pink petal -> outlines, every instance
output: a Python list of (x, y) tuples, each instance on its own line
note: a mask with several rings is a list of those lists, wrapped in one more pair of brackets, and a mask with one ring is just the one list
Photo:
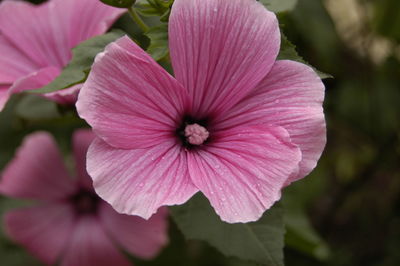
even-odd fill
[(0, 84), (12, 84), (15, 80), (20, 78), (36, 70), (40, 67), (30, 60), (27, 56), (11, 43), (2, 35), (0, 35)]
[(1, 85), (0, 83), (0, 110), (1, 112), (4, 108), (9, 99), (10, 95), (9, 93), (9, 89), (10, 85)]
[(188, 154), (188, 166), (190, 175), (193, 182), (208, 199), (218, 215), (225, 221), (231, 223), (256, 221), (262, 216), (263, 212), (269, 208), (280, 198), (282, 186), (290, 175), (297, 170), (301, 155), (300, 150), (290, 142), (289, 134), (283, 128), (277, 127), (255, 126), (231, 129), (214, 133), (214, 140), (203, 149), (194, 150)]
[(96, 216), (85, 215), (87, 216), (81, 216), (77, 222), (65, 255), (61, 261), (61, 266), (126, 266), (131, 265), (127, 259), (121, 254), (111, 241), (100, 224)]
[(73, 137), (73, 149), (75, 161), (75, 166), (79, 183), (84, 187), (89, 190), (93, 190), (92, 180), (88, 174), (86, 170), (86, 156), (88, 148), (91, 143), (95, 137), (92, 131), (88, 129), (81, 129), (74, 132)]
[(106, 32), (110, 27), (122, 14), (126, 12), (126, 9), (111, 7), (102, 3), (98, 0), (71, 0), (67, 1), (63, 0), (55, 0), (59, 10), (63, 10), (66, 6), (70, 5), (73, 11), (70, 15), (70, 37), (71, 35), (70, 44), (70, 48), (74, 47), (83, 41)]
[(186, 155), (180, 145), (173, 140), (167, 140), (151, 148), (145, 149), (138, 149), (128, 150), (116, 149), (108, 145), (97, 137), (92, 144), (89, 149), (87, 157), (87, 169), (94, 182), (95, 189), (98, 195), (111, 204), (118, 212), (127, 214), (138, 215), (146, 219), (150, 218), (157, 210), (160, 206), (180, 204), (184, 203), (198, 191), (192, 183), (188, 175)]
[(58, 103), (64, 105), (74, 105), (78, 97), (78, 94), (83, 84), (77, 84), (65, 89), (44, 94), (44, 98), (45, 97)]
[(226, 119), (222, 121), (216, 121), (217, 129), (230, 128), (240, 125), (259, 124), (270, 124), (284, 127), (289, 133), (292, 142), (299, 146), (302, 152), (302, 159), (299, 173), (291, 178), (288, 182), (291, 182), (301, 178), (308, 174), (315, 166), (324, 148), (326, 141), (326, 128), (322, 105), (324, 97), (324, 86), (321, 80), (311, 68), (303, 64), (292, 61), (277, 61), (270, 73), (268, 75), (249, 96), (231, 110)]
[(137, 216), (130, 216), (118, 213), (107, 204), (102, 204), (100, 208), (100, 218), (104, 227), (112, 237), (119, 244), (126, 250), (138, 257), (146, 259), (150, 259), (156, 256), (168, 242), (168, 213), (166, 208), (160, 208), (157, 213), (152, 216), (149, 220), (146, 220)]
[(38, 89), (50, 83), (56, 77), (60, 74), (60, 69), (59, 69), (55, 67), (45, 67), (29, 74), (15, 81), (11, 87), (10, 86), (9, 92), (12, 94), (30, 90)]
[(228, 1), (214, 0), (176, 0), (173, 5), (169, 24), (169, 43), (172, 62), (176, 78), (188, 89), (193, 103), (193, 113), (202, 118), (207, 115), (213, 115), (227, 110), (234, 105), (259, 83), (271, 69), (279, 50), (280, 44), (280, 34), (276, 17), (273, 13), (268, 11), (259, 2), (246, 0), (232, 0)]
[(34, 255), (47, 264), (51, 265), (55, 264), (63, 251), (65, 249), (74, 226), (74, 215), (73, 210), (70, 205), (58, 203), (53, 203), (44, 205), (11, 211), (5, 214), (5, 227), (7, 233), (11, 239), (25, 247)]
[(62, 199), (69, 195), (75, 191), (75, 187), (63, 163), (62, 158), (53, 139), (48, 133), (42, 132), (37, 132), (26, 137), (21, 147), (18, 149), (14, 158), (6, 167), (2, 174), (2, 178), (0, 184), (0, 192), (8, 196), (32, 199), (47, 200)]
[(120, 148), (142, 148), (154, 146), (173, 136), (180, 122), (183, 111), (188, 108), (186, 93), (179, 83), (163, 69), (147, 54), (126, 36), (107, 46), (106, 51), (97, 56), (89, 76), (82, 89), (78, 98), (77, 107), (79, 115), (87, 121), (98, 135), (110, 145)]
[(109, 7), (96, 0), (52, 0), (38, 6), (20, 1), (4, 1), (0, 6), (0, 30), (6, 37), (10, 41), (23, 52), (33, 61), (41, 67), (49, 66), (53, 66), (61, 68), (65, 66), (72, 57), (71, 49), (80, 42), (94, 36), (105, 32), (108, 27), (124, 10)]

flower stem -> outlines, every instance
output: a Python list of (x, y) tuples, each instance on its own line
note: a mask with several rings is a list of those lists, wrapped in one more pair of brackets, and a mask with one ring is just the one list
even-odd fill
[(143, 32), (147, 32), (149, 29), (149, 28), (140, 17), (136, 11), (133, 7), (133, 6), (128, 8), (127, 8), (130, 15), (132, 19), (140, 28)]

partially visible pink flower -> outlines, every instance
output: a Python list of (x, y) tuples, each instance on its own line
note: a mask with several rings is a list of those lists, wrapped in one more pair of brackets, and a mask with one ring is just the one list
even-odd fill
[(128, 38), (124, 37), (109, 45), (104, 52), (98, 55), (88, 79), (81, 90), (77, 104), (78, 114), (90, 124), (97, 135), (88, 152), (88, 172), (93, 179), (96, 192), (119, 212), (139, 215), (147, 219), (162, 205), (183, 204), (199, 190), (206, 196), (222, 220), (229, 222), (242, 222), (255, 221), (280, 198), (282, 188), (294, 181), (304, 177), (314, 168), (323, 150), (326, 140), (323, 108), (324, 86), (317, 74), (308, 66), (294, 61), (275, 61), (281, 44), (277, 17), (255, 0), (175, 0), (169, 22), (169, 45), (175, 78), (170, 75), (147, 54)]
[[(72, 57), (71, 49), (83, 41), (105, 32), (116, 19), (123, 13), (124, 9), (115, 8), (105, 5), (98, 0), (51, 0), (38, 6), (22, 1), (5, 0), (0, 5), (0, 112), (3, 108), (11, 94), (33, 89), (37, 89), (46, 85), (59, 75), (61, 71), (68, 63)], [(60, 92), (50, 93), (47, 97), (63, 104), (70, 104), (75, 102), (81, 85), (77, 85)]]
[(37, 200), (37, 204), (33, 206), (11, 211), (5, 214), (5, 230), (13, 240), (22, 245), (46, 264), (54, 264), (59, 261), (61, 266), (118, 266), (130, 265), (129, 261), (124, 257), (118, 249), (122, 248), (141, 258), (153, 258), (168, 241), (167, 232), (167, 209), (161, 209), (148, 221), (136, 216), (129, 216), (117, 213), (94, 193), (90, 179), (85, 170), (85, 158), (88, 146), (93, 139), (93, 134), (88, 130), (75, 131), (73, 138), (73, 145), (76, 173), (75, 180), (71, 177), (63, 163), (62, 158), (53, 139), (48, 133), (40, 132), (29, 135), (17, 152), (15, 157), (4, 170), (0, 184), (0, 192), (4, 195), (19, 198)]

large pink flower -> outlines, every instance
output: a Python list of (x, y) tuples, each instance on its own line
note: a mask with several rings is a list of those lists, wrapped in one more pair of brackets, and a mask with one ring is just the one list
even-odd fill
[(13, 240), (24, 246), (33, 254), (47, 264), (54, 264), (60, 260), (62, 266), (115, 266), (130, 265), (129, 261), (118, 251), (118, 245), (140, 258), (153, 258), (167, 242), (167, 213), (165, 208), (160, 210), (148, 221), (136, 216), (129, 216), (117, 213), (94, 193), (91, 182), (85, 169), (85, 158), (88, 146), (93, 139), (93, 134), (88, 129), (75, 132), (73, 139), (74, 156), (76, 169), (76, 178), (72, 179), (63, 163), (62, 158), (53, 139), (48, 133), (40, 132), (28, 136), (17, 152), (16, 156), (9, 164), (4, 171), (0, 185), (0, 192), (8, 196), (35, 200), (39, 203), (31, 207), (11, 211), (5, 214), (5, 221), (6, 231)]
[[(95, 36), (105, 32), (124, 10), (106, 6), (98, 0), (51, 0), (38, 6), (22, 1), (5, 0), (0, 5), (0, 112), (3, 108), (11, 94), (27, 90), (35, 89), (45, 86), (61, 73), (62, 68), (66, 66), (72, 57), (71, 49), (81, 42)], [(80, 86), (74, 86), (63, 91), (46, 95), (59, 103), (74, 103)]]
[(324, 95), (324, 86), (317, 74), (307, 65), (291, 61), (275, 61), (279, 50), (280, 35), (276, 16), (254, 0), (176, 0), (172, 8), (169, 26), (169, 44), (175, 78), (170, 75), (133, 42), (125, 37), (109, 45), (104, 52), (98, 55), (90, 75), (81, 92), (77, 104), (78, 112), (93, 128), (98, 136), (88, 150), (88, 171), (93, 179), (96, 192), (119, 212), (139, 215), (147, 219), (162, 205), (182, 204), (199, 191), (203, 193), (223, 220), (229, 222), (245, 222), (257, 220), (278, 199), (284, 186), (307, 175), (315, 166), (325, 144), (325, 124), (322, 106)]

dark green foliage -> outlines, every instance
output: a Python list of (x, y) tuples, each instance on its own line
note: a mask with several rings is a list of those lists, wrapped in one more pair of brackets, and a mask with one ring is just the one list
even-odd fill
[(227, 256), (234, 257), (266, 265), (277, 266), (283, 265), (283, 255), (282, 251), (283, 245), (284, 228), (283, 223), (283, 213), (279, 204), (268, 210), (260, 220), (256, 222), (244, 224), (240, 223), (236, 224), (229, 224), (221, 221), (208, 202), (202, 195), (198, 194), (183, 206), (171, 207), (172, 215), (178, 226), (187, 238), (192, 239), (204, 240)]
[(99, 0), (102, 2), (108, 5), (121, 8), (128, 8), (132, 6), (136, 1), (137, 0)]

